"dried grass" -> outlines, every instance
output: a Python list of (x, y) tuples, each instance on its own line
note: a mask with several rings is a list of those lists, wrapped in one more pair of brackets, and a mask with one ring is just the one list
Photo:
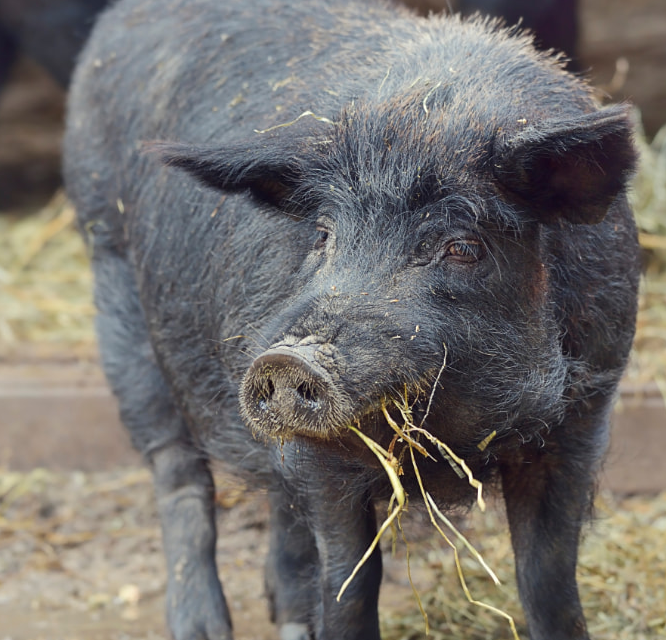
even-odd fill
[[(597, 500), (597, 520), (586, 533), (579, 558), (578, 583), (591, 637), (597, 640), (655, 640), (666, 636), (666, 493), (653, 497), (635, 497), (618, 501), (606, 494)], [(431, 570), (430, 581), (437, 586), (421, 593), (422, 604), (428, 613), (432, 640), (463, 638), (467, 640), (508, 640), (512, 637), (505, 621), (468, 603), (462, 597), (450, 554), (438, 548), (434, 535), (432, 540), (419, 546), (432, 548), (412, 561), (417, 568), (425, 565)], [(492, 584), (478, 564), (469, 560), (462, 561), (466, 579), (477, 598), (507, 612), (515, 618), (519, 637), (527, 638), (523, 615), (518, 600), (512, 552), (504, 516), (495, 509), (485, 513), (474, 511), (467, 520), (463, 533), (474, 540), (479, 551), (496, 572), (502, 584), (498, 589)], [(393, 614), (389, 611), (383, 612), (382, 622), (385, 640), (413, 640), (425, 638), (422, 619), (415, 606), (410, 613)]]
[(31, 216), (0, 216), (0, 334), (0, 357), (23, 343), (48, 343), (60, 345), (64, 350), (75, 345), (92, 344), (94, 340), (92, 321), (94, 310), (91, 293), (92, 281), (90, 269), (81, 238), (74, 228), (74, 210), (60, 191), (44, 209)]
[(645, 253), (646, 272), (641, 287), (640, 304), (633, 358), (628, 373), (629, 377), (638, 382), (656, 381), (663, 387), (666, 380), (666, 124), (649, 144), (642, 132), (639, 115), (635, 114), (638, 132), (637, 143), (641, 157), (639, 168), (630, 195), (640, 232), (639, 238)]
[[(389, 505), (389, 514), (379, 528), (374, 539), (352, 572), (344, 582), (338, 594), (338, 600), (377, 546), (381, 538), (388, 529), (393, 531), (393, 547), (395, 548), (397, 533), (394, 525), (395, 521), (407, 549), (406, 558), (408, 578), (424, 624), (423, 630), (426, 635), (430, 635), (430, 627), (428, 614), (412, 577), (408, 540), (402, 525), (401, 516), (407, 511), (408, 497), (399, 478), (404, 472), (403, 466), (406, 450), (431, 524), (453, 553), (456, 572), (462, 591), (469, 604), (506, 620), (513, 640), (520, 640), (514, 618), (503, 610), (483, 600), (474, 597), (464, 573), (461, 553), (465, 551), (486, 573), (497, 588), (501, 584), (495, 573), (477, 550), (459, 530), (448, 517), (441, 512), (426, 488), (417, 461), (417, 455), (427, 458), (435, 459), (427, 450), (423, 443), (427, 442), (435, 448), (461, 479), (466, 477), (470, 485), (477, 490), (477, 504), (482, 513), (486, 510), (482, 484), (476, 479), (463, 459), (456, 455), (448, 445), (422, 427), (429, 412), (435, 389), (446, 363), (446, 346), (444, 361), (434, 382), (426, 412), (419, 425), (415, 424), (406, 392), (404, 397), (392, 403), (401, 415), (403, 424), (399, 425), (393, 418), (384, 402), (381, 407), (388, 425), (396, 434), (387, 450), (360, 431), (360, 426), (349, 426), (350, 430), (359, 437), (378, 459), (385, 471), (390, 482), (393, 492)], [(484, 440), (483, 447), (488, 443)]]

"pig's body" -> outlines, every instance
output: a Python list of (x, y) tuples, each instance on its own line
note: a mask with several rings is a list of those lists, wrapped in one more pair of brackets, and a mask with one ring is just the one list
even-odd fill
[[(270, 490), (273, 524), (266, 585), (283, 640), (318, 638), (371, 640), (379, 637), (376, 608), (382, 561), (376, 551), (338, 604), (334, 597), (375, 534), (373, 499), (391, 494), (384, 471), (345, 426), (354, 422), (386, 448), (394, 435), (380, 411), (383, 402), (398, 417), (393, 401), (407, 396), (415, 420), (454, 449), (484, 482), (501, 475), (516, 556), (519, 586), (533, 640), (587, 638), (574, 578), (580, 524), (588, 509), (596, 471), (605, 450), (612, 400), (633, 336), (638, 265), (635, 232), (623, 190), (634, 161), (627, 118), (621, 109), (600, 112), (585, 87), (523, 41), (455, 18), (422, 20), (384, 4), (310, 3), (123, 0), (102, 18), (80, 63), (72, 89), (65, 149), (65, 175), (93, 260), (102, 362), (120, 403), (122, 419), (154, 471), (169, 574), (168, 617), (175, 639), (231, 637), (231, 625), (214, 564), (215, 533), (209, 458), (229, 463)], [(475, 493), (433, 449), (437, 461), (420, 462), (428, 489), (444, 507), (471, 500)], [(405, 486), (414, 500), (419, 493), (405, 457)], [(145, 148), (141, 144), (155, 139), (186, 143)], [(162, 167), (159, 158), (186, 171)]]

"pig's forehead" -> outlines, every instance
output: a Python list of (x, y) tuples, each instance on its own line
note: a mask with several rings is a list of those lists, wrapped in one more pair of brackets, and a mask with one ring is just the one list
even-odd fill
[(372, 105), (354, 105), (343, 113), (326, 143), (318, 146), (319, 159), (311, 164), (317, 166), (316, 179), (321, 181), (319, 188), (327, 200), (348, 195), (360, 200), (393, 202), (396, 208), (413, 210), (450, 200), (451, 196), (476, 200), (494, 193), (491, 175), (491, 152), (497, 123), (489, 120), (481, 123), (469, 117), (457, 118), (441, 109), (423, 110), (423, 98), (419, 96), (411, 103), (383, 104), (380, 109)]
[(317, 181), (313, 188), (319, 191), (319, 196), (315, 198), (317, 215), (325, 214), (341, 223), (372, 225), (393, 225), (398, 221), (403, 228), (413, 229), (449, 225), (478, 226), (516, 230), (522, 227), (524, 221), (518, 211), (500, 199), (490, 178), (480, 177), (471, 171), (462, 171), (438, 165), (431, 171), (425, 165), (404, 161), (385, 166), (375, 155), (361, 162), (347, 158), (341, 162), (348, 164), (319, 173)]
[(333, 165), (347, 172), (350, 178), (364, 183), (378, 176), (404, 184), (436, 177), (443, 181), (465, 179), (466, 174), (484, 172), (489, 163), (496, 131), (505, 124), (506, 116), (491, 112), (482, 113), (465, 107), (458, 99), (447, 101), (447, 88), (434, 85), (380, 103), (364, 102), (347, 105), (339, 117), (331, 143), (325, 150)]

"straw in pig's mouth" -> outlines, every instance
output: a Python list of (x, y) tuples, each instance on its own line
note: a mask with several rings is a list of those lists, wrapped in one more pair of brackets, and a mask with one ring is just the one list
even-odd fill
[[(424, 484), (417, 461), (420, 456), (432, 458), (423, 445), (422, 440), (433, 444), (460, 477), (466, 477), (470, 485), (477, 490), (477, 504), (483, 512), (486, 506), (482, 495), (483, 486), (474, 476), (464, 460), (455, 454), (450, 447), (415, 422), (411, 409), (405, 398), (392, 403), (402, 417), (402, 425), (392, 417), (385, 401), (381, 405), (381, 410), (387, 424), (395, 435), (386, 449), (364, 433), (357, 426), (349, 425), (348, 429), (355, 434), (379, 461), (385, 471), (393, 492), (389, 502), (389, 512), (373, 541), (341, 587), (337, 596), (339, 601), (362, 566), (372, 554), (386, 530), (391, 529), (396, 536), (395, 524), (400, 531), (403, 539), (407, 543), (400, 519), (408, 504), (408, 496), (399, 477), (403, 474), (404, 454), (408, 451), (409, 459), (431, 522), (440, 535), (453, 550), (456, 568), (461, 586), (469, 602), (486, 609), (506, 619), (510, 626), (514, 640), (520, 640), (513, 617), (499, 609), (473, 598), (463, 574), (458, 548), (441, 526), (443, 524), (458, 542), (463, 545), (488, 574), (496, 585), (500, 584), (495, 574), (478, 552), (439, 509)], [(429, 634), (428, 618), (417, 590), (412, 580), (408, 553), (407, 558), (407, 568), (410, 584), (425, 622), (426, 634)], [(400, 452), (395, 452), (398, 441), (401, 445)], [(428, 415), (425, 411), (423, 421)]]

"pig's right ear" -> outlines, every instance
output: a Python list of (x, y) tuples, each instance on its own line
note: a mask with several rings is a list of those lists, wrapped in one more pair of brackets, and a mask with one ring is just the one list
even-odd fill
[(497, 137), (494, 150), (494, 172), (497, 179), (518, 201), (523, 203), (544, 222), (553, 222), (562, 218), (574, 223), (596, 223), (602, 220), (617, 197), (624, 191), (636, 165), (637, 156), (632, 141), (632, 126), (626, 107), (615, 106), (566, 120), (538, 122), (513, 135)]
[(224, 148), (190, 145), (166, 142), (150, 142), (143, 145), (144, 151), (157, 155), (164, 164), (182, 169), (194, 177), (203, 184), (227, 192), (237, 192), (249, 190), (258, 199), (272, 206), (289, 211), (297, 208), (292, 196), (302, 173), (301, 161), (295, 155), (288, 153), (284, 147), (279, 155), (269, 146), (238, 145)]

